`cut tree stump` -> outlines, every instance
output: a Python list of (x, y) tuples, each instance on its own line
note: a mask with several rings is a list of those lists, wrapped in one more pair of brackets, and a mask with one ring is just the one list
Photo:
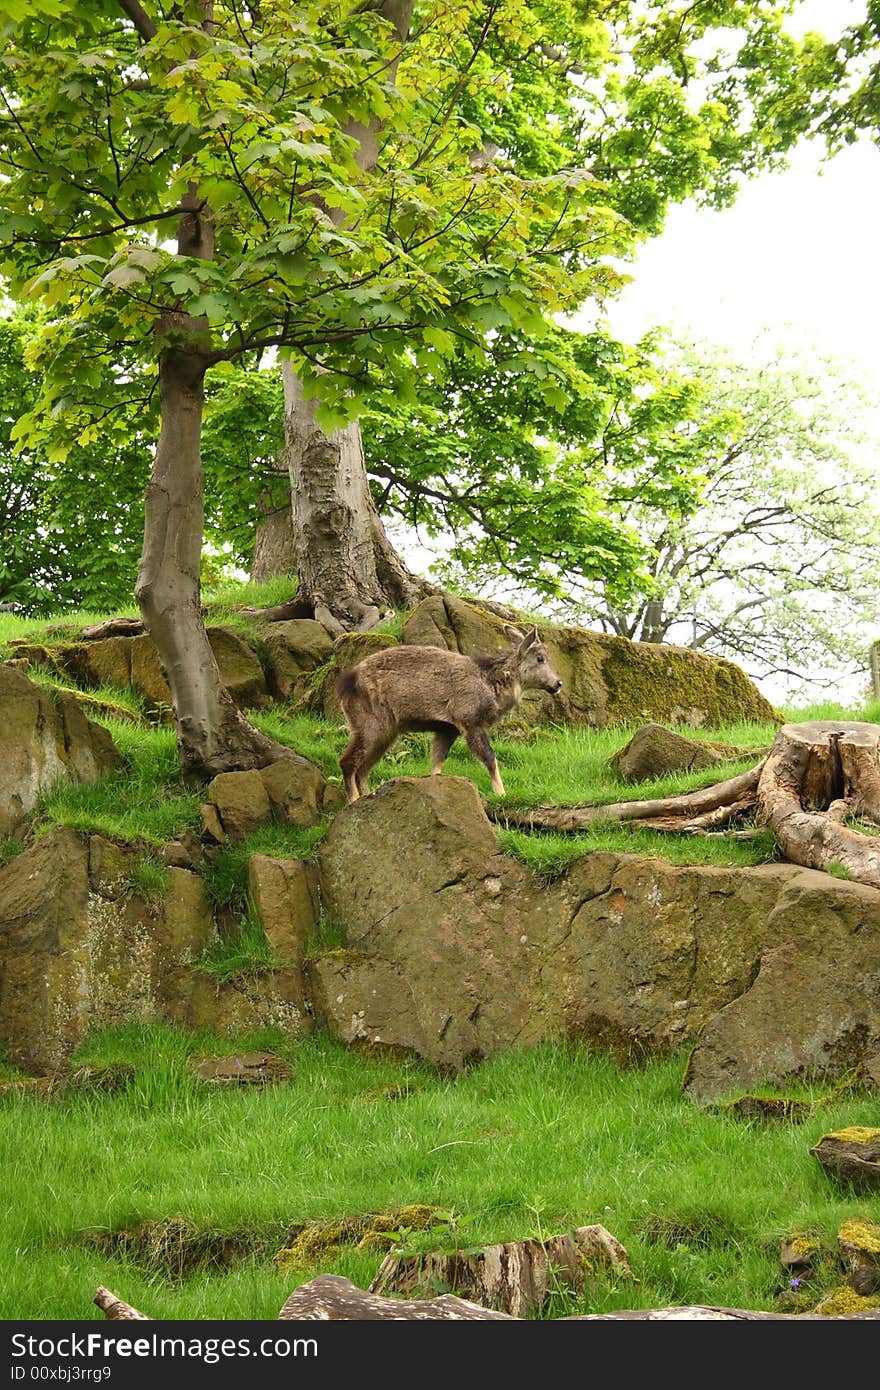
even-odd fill
[(487, 1246), (471, 1253), (460, 1251), (408, 1254), (389, 1250), (369, 1288), (369, 1293), (419, 1298), (439, 1289), (448, 1289), (483, 1306), (519, 1317), (531, 1317), (540, 1311), (550, 1291), (561, 1288), (580, 1294), (588, 1288), (591, 1276), (600, 1270), (632, 1278), (624, 1246), (601, 1225), (591, 1225), (541, 1241), (533, 1239)]
[(766, 758), (752, 770), (712, 786), (678, 796), (649, 800), (563, 807), (543, 806), (521, 811), (489, 806), (489, 818), (510, 826), (574, 833), (602, 821), (626, 822), (635, 828), (690, 834), (714, 831), (744, 834), (730, 829), (749, 817), (771, 830), (786, 860), (812, 869), (837, 871), (840, 876), (880, 889), (880, 835), (844, 824), (849, 819), (880, 827), (880, 725), (846, 721), (820, 721), (782, 726)]

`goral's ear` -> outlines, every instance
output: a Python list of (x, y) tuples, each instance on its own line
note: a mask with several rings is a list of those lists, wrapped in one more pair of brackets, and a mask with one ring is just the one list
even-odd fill
[(518, 628), (506, 623), (502, 626), (505, 634), (515, 645), (519, 645), (523, 640), (524, 635)]
[(521, 645), (523, 651), (527, 650), (540, 641), (539, 638), (537, 627), (533, 626), (529, 632), (523, 637)]

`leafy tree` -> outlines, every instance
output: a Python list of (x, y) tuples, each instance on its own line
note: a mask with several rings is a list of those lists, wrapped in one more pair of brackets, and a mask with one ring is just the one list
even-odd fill
[[(621, 605), (607, 583), (596, 587), (592, 600), (581, 600), (582, 609), (609, 631), (639, 640), (678, 642), (744, 660), (754, 670), (801, 676), (806, 652), (813, 664), (864, 669), (867, 627), (874, 622), (880, 599), (880, 575), (876, 565), (880, 536), (876, 474), (869, 464), (859, 462), (861, 397), (839, 365), (778, 358), (762, 365), (737, 361), (731, 354), (690, 344), (669, 350), (669, 366), (703, 395), (697, 418), (687, 424), (691, 464), (703, 477), (699, 507), (683, 514), (635, 492), (617, 514), (652, 547), (646, 566), (649, 577), (637, 602)], [(667, 442), (678, 459), (681, 426), (675, 427)]]
[[(621, 522), (621, 506), (636, 497), (656, 511), (683, 514), (697, 502), (698, 433), (686, 437), (684, 427), (695, 415), (701, 391), (694, 381), (659, 372), (649, 339), (637, 349), (616, 343), (602, 332), (580, 334), (558, 329), (539, 342), (521, 343), (499, 335), (492, 365), (479, 368), (460, 360), (440, 379), (424, 381), (417, 404), (387, 415), (369, 411), (363, 421), (366, 462), (380, 514), (397, 518), (443, 548), (444, 558), (432, 571), (454, 587), (483, 591), (512, 584), (532, 602), (554, 600), (571, 605), (598, 582), (622, 604), (649, 578), (642, 566), (648, 552), (637, 528)], [(523, 358), (532, 355), (530, 370), (522, 370)]]
[(154, 422), (139, 400), (134, 409), (116, 412), (126, 423), (125, 433), (114, 432), (103, 442), (74, 447), (64, 460), (51, 460), (38, 444), (23, 452), (16, 451), (11, 435), (18, 418), (34, 405), (39, 392), (39, 376), (26, 364), (28, 348), (37, 330), (35, 314), (19, 312), (0, 321), (0, 602), (14, 604), (31, 613), (47, 614), (62, 608), (85, 608), (99, 611), (130, 603), (143, 529), (143, 493), (148, 473), (147, 444)]
[[(222, 685), (199, 612), (199, 561), (204, 520), (200, 440), (206, 371), (277, 345), (289, 352), (304, 393), (320, 399), (315, 419), (331, 427), (351, 419), (368, 400), (414, 395), (418, 376), (463, 340), (476, 355), (499, 324), (525, 329), (618, 283), (606, 257), (626, 249), (630, 231), (577, 170), (533, 178), (470, 163), (479, 132), (452, 115), (464, 73), (454, 72), (457, 41), (481, 12), (514, 50), (533, 44), (533, 27), (525, 0), (428, 6), (409, 44), (410, 4), (275, 3), (262, 7), (228, 0), (146, 8), (136, 0), (71, 7), (38, 0), (6, 9), (0, 129), (3, 265), (15, 293), (38, 295), (60, 312), (41, 332), (42, 391), (38, 409), (18, 422), (17, 436), (30, 448), (50, 433), (54, 449), (97, 441), (119, 396), (111, 372), (125, 356), (158, 366), (161, 430), (146, 500), (145, 540), (136, 592), (146, 626), (157, 643), (173, 695), (183, 770), (194, 776), (265, 762), (281, 751), (241, 717)], [(380, 128), (390, 157), (380, 171), (369, 156)], [(448, 116), (435, 103), (446, 92), (455, 98)]]
[[(428, 149), (446, 141), (452, 116), (469, 123), (477, 145), (471, 155), (477, 165), (539, 179), (571, 165), (587, 168), (592, 199), (622, 215), (642, 235), (661, 230), (669, 202), (691, 196), (720, 206), (733, 200), (740, 174), (776, 164), (793, 135), (785, 131), (772, 135), (752, 118), (754, 105), (787, 67), (794, 46), (781, 27), (787, 4), (691, 3), (681, 0), (652, 3), (531, 0), (518, 11), (527, 43), (495, 19), (504, 8), (489, 4), (473, 6), (457, 27), (435, 33), (442, 41)], [(374, 623), (384, 608), (412, 603), (425, 589), (392, 551), (370, 497), (359, 424), (325, 434), (303, 396), (292, 364), (284, 364), (286, 455), (291, 485), (291, 515), (275, 512), (257, 540), (259, 574), (271, 567), (299, 574), (299, 595), (331, 630)], [(551, 366), (542, 377), (548, 400), (567, 411), (574, 402), (570, 380)], [(399, 148), (391, 138), (364, 157), (388, 161)], [(504, 392), (517, 389), (493, 361), (490, 370)], [(499, 299), (493, 320), (503, 334), (511, 327)], [(454, 381), (471, 370), (467, 361), (453, 370)], [(417, 18), (431, 13), (431, 6), (416, 6)]]

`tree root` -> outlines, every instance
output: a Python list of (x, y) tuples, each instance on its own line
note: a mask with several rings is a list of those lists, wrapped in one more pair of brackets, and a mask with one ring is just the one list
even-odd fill
[(864, 833), (843, 823), (850, 818), (880, 825), (880, 725), (843, 721), (820, 721), (781, 727), (768, 755), (754, 769), (712, 786), (679, 796), (640, 801), (563, 807), (543, 806), (521, 811), (499, 807), (488, 807), (489, 818), (508, 826), (572, 833), (603, 822), (618, 822), (666, 833), (691, 834), (712, 832), (753, 833), (733, 829), (753, 815), (759, 827), (770, 828), (785, 860), (822, 871), (839, 867), (842, 876), (880, 889), (880, 836)]

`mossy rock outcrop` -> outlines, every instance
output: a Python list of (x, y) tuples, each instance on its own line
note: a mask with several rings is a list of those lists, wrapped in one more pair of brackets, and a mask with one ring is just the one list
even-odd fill
[(147, 902), (135, 892), (133, 869), (141, 853), (134, 848), (59, 827), (0, 869), (0, 1034), (14, 1063), (34, 1072), (53, 1072), (90, 1031), (128, 1023), (173, 1022), (227, 1032), (265, 1026), (281, 1027), (293, 1036), (312, 1027), (304, 1005), (301, 971), (297, 965), (222, 984), (195, 966), (205, 949), (216, 941), (216, 927), (201, 876), (184, 868), (166, 868), (166, 891), (160, 900)]
[(21, 669), (0, 664), (0, 835), (9, 835), (19, 828), (36, 805), (41, 793), (57, 781), (92, 782), (102, 775), (120, 769), (123, 761), (106, 729), (86, 718), (75, 699), (64, 692), (49, 692), (34, 684)]
[[(741, 721), (766, 723), (779, 721), (775, 710), (738, 666), (727, 660), (664, 644), (636, 643), (585, 629), (538, 623), (538, 630), (565, 685), (560, 697), (541, 692), (526, 692), (516, 714), (536, 722), (556, 722), (603, 727), (611, 725), (653, 722), (703, 727)], [(447, 647), (466, 655), (503, 650), (509, 646), (502, 619), (475, 604), (449, 596), (437, 595), (420, 602), (403, 626), (404, 643)]]
[[(138, 691), (149, 706), (156, 708), (171, 707), (171, 695), (153, 640), (145, 635), (114, 636), (54, 644), (17, 641), (11, 644), (18, 655), (45, 666), (87, 688), (101, 685)], [(236, 703), (242, 707), (260, 707), (268, 702), (266, 679), (257, 652), (241, 633), (232, 627), (212, 626), (206, 630), (223, 681)]]

